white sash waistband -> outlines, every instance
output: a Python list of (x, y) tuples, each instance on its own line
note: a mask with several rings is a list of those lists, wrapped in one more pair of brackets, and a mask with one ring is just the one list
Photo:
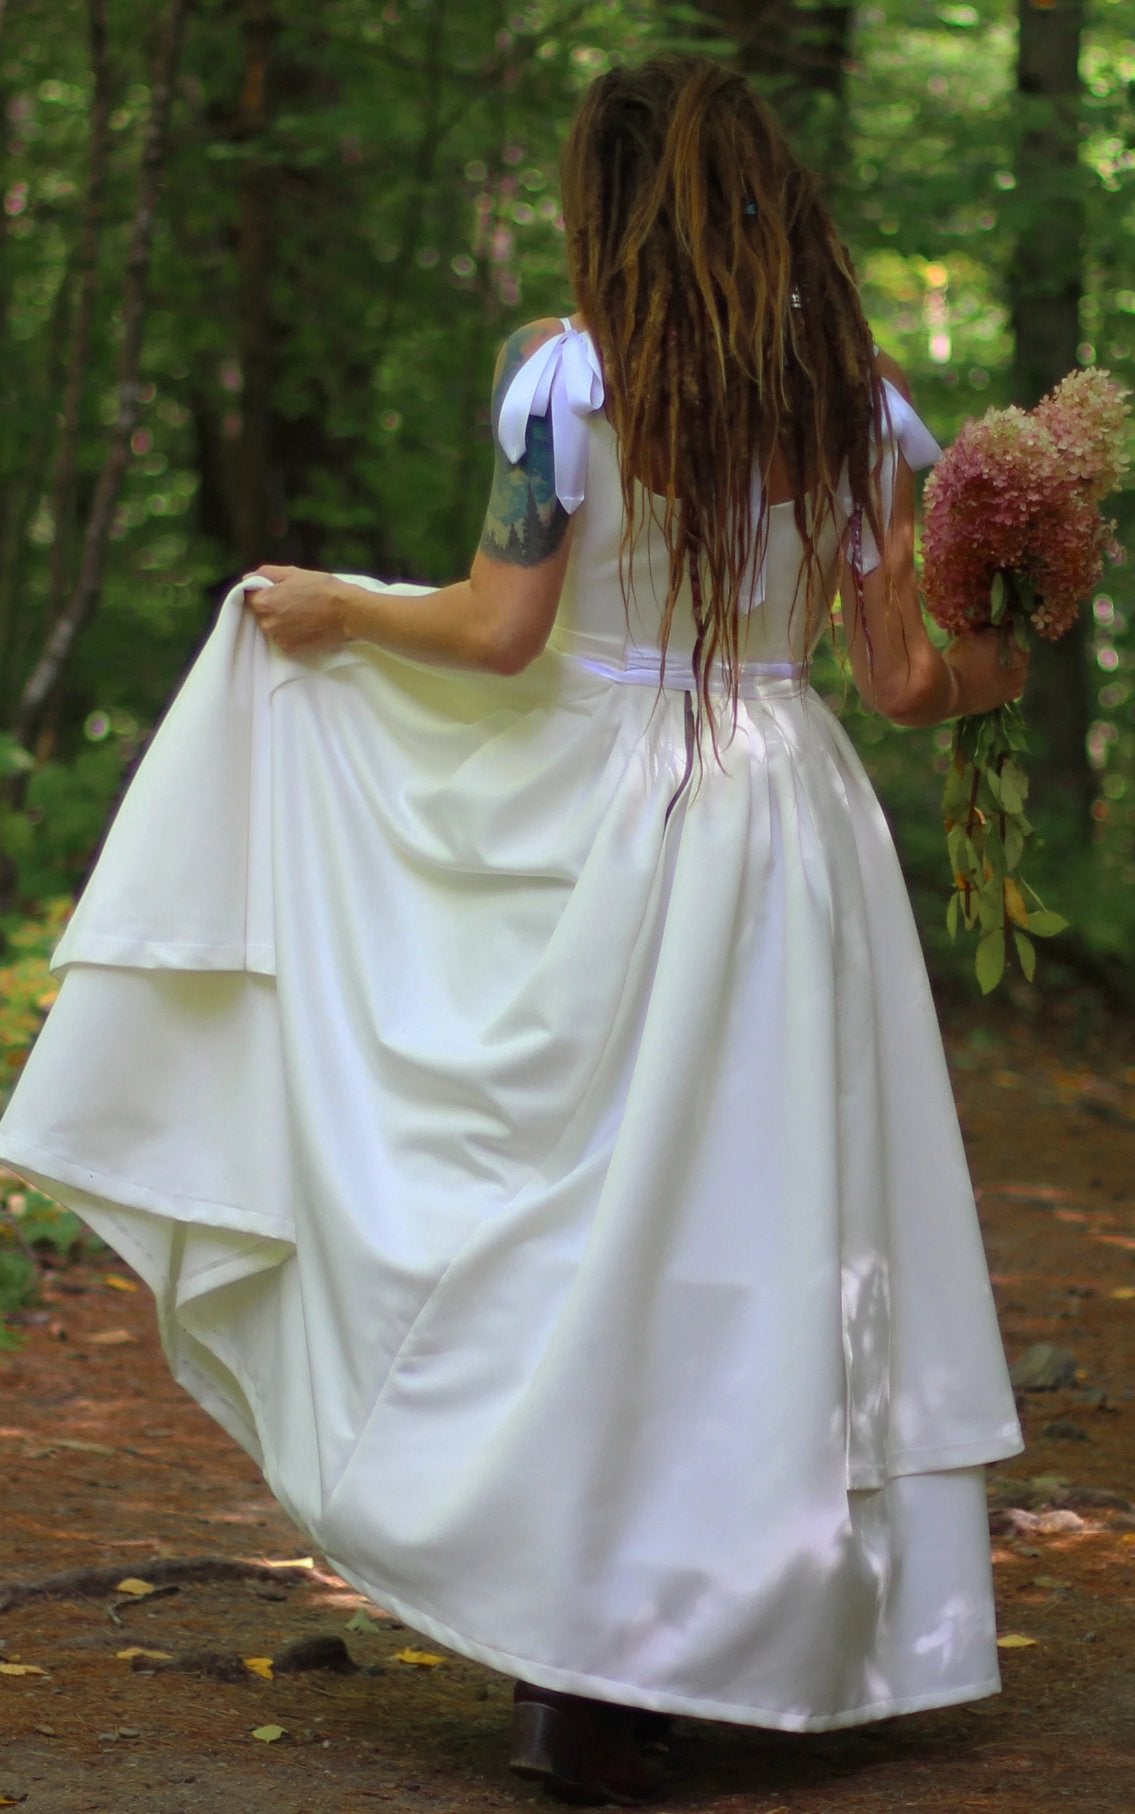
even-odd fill
[[(690, 661), (674, 657), (667, 657), (664, 677), (659, 659), (640, 655), (618, 662), (611, 658), (577, 653), (560, 647), (554, 651), (561, 659), (620, 685), (648, 686), (657, 690), (661, 680), (666, 691), (695, 691), (696, 681)], [(768, 690), (768, 682), (789, 682), (799, 686), (804, 676), (804, 664), (789, 661), (771, 662), (749, 662), (742, 663), (739, 678), (740, 697), (755, 697)], [(721, 685), (710, 688), (714, 692), (725, 691)]]

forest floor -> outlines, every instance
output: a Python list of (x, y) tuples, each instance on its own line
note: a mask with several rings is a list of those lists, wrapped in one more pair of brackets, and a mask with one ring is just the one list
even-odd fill
[[(23, 1313), (23, 1347), (0, 1358), (0, 1591), (66, 1570), (102, 1568), (86, 1595), (9, 1597), (0, 1614), (0, 1804), (36, 1814), (369, 1814), (370, 1809), (468, 1814), (550, 1805), (507, 1771), (510, 1683), (419, 1641), (340, 1582), (317, 1554), (305, 1568), (177, 1578), (177, 1558), (296, 1560), (307, 1553), (249, 1461), (170, 1380), (158, 1346), (149, 1296), (106, 1252), (50, 1271), (40, 1307)], [(989, 1479), (1005, 1692), (985, 1701), (830, 1734), (798, 1736), (682, 1721), (668, 1745), (674, 1787), (658, 1808), (717, 1814), (885, 1814), (885, 1810), (986, 1810), (1014, 1814), (1069, 1807), (1092, 1814), (1135, 1808), (1135, 1158), (1135, 1052), (1114, 1028), (1087, 1038), (1070, 1058), (1067, 1040), (981, 1012), (983, 1032), (947, 1036), (1009, 1360), (1046, 1341), (1075, 1356), (1075, 1374), (1064, 1387), (1021, 1394), (1028, 1451)], [(345, 1643), (355, 1667), (282, 1672), (287, 1646), (322, 1635)], [(122, 1655), (135, 1647), (177, 1658), (190, 1651), (215, 1653), (192, 1671), (163, 1671), (161, 1657)], [(135, 1578), (155, 1590), (135, 1593), (117, 1583)]]

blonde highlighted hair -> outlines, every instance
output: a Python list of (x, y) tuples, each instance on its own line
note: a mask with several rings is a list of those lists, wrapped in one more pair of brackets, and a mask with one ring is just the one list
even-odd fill
[[(824, 582), (817, 545), (825, 522), (843, 522), (842, 486), (879, 536), (878, 484), (872, 469), (871, 423), (884, 406), (871, 333), (862, 311), (851, 262), (818, 195), (816, 180), (790, 151), (772, 115), (741, 76), (707, 59), (673, 54), (604, 74), (587, 89), (561, 158), (569, 272), (581, 312), (597, 344), (605, 374), (608, 413), (618, 442), (624, 505), (623, 576), (647, 510), (656, 510), (669, 551), (668, 593), (660, 632), (665, 653), (683, 581), (691, 577), (696, 624), (697, 738), (707, 716), (716, 749), (717, 726), (709, 695), (715, 674), (721, 676), (736, 719), (745, 580), (764, 551), (773, 462), (787, 477), (805, 550), (809, 643)], [(753, 474), (763, 479), (759, 504), (753, 508)], [(644, 501), (643, 484), (662, 502)]]

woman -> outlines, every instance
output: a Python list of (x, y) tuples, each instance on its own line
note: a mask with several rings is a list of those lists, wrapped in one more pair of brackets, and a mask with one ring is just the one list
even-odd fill
[(55, 960), (66, 981), (3, 1125), (2, 1156), (92, 1222), (152, 1284), (174, 1373), (259, 1462), (279, 1500), (346, 1578), (422, 1632), (518, 1677), (513, 1765), (569, 1800), (647, 1801), (659, 1782), (636, 1748), (635, 1711), (688, 1714), (798, 1730), (831, 1728), (997, 1690), (982, 1464), (1020, 1448), (967, 1172), (920, 952), (887, 827), (849, 742), (805, 678), (839, 584), (853, 674), (866, 701), (902, 725), (990, 709), (1021, 693), (1025, 668), (997, 632), (971, 633), (936, 653), (920, 618), (913, 560), (913, 466), (936, 453), (895, 368), (875, 354), (847, 260), (811, 183), (741, 79), (697, 58), (668, 58), (601, 77), (588, 92), (564, 153), (564, 205), (576, 317), (535, 323), (505, 344), (494, 385), (496, 475), (470, 578), (433, 592), (267, 566), (234, 596), (141, 770)]

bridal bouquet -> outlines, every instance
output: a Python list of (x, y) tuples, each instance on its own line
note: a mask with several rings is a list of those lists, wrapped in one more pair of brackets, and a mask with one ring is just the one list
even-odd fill
[[(928, 480), (925, 497), (924, 582), (928, 608), (936, 623), (952, 634), (1004, 622), (1024, 648), (1033, 632), (1054, 641), (1069, 631), (1100, 578), (1104, 557), (1121, 558), (1112, 523), (1100, 517), (1099, 503), (1116, 485), (1127, 463), (1125, 391), (1100, 369), (1072, 373), (1033, 410), (997, 409), (966, 425)], [(947, 912), (949, 934), (977, 929), (976, 974), (983, 994), (998, 986), (1011, 948), (1029, 981), (1036, 971), (1034, 939), (1063, 931), (1068, 921), (1048, 910), (1017, 871), (1033, 832), (1024, 811), (1029, 786), (1020, 759), (1027, 746), (1020, 708), (1011, 703), (991, 713), (956, 720), (943, 808), (954, 885)]]

